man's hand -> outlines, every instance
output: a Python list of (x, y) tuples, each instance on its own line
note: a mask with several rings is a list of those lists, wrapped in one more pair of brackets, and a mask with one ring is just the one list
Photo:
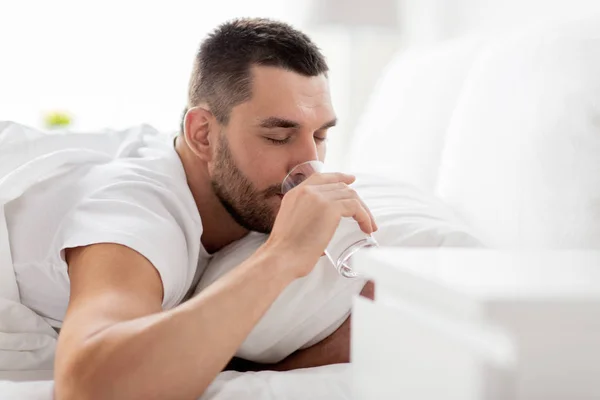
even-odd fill
[(315, 173), (299, 185), (287, 193), (284, 197), (272, 231), (267, 242), (266, 246), (285, 254), (290, 254), (290, 268), (297, 271), (297, 277), (306, 276), (314, 268), (334, 234), (342, 217), (354, 218), (365, 233), (370, 234), (376, 230), (377, 226), (373, 217), (368, 209), (354, 190), (348, 186), (356, 180), (354, 176), (341, 173)]

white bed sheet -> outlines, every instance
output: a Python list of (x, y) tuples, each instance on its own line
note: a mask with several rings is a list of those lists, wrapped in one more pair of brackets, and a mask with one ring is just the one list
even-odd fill
[[(236, 400), (242, 398), (258, 400), (303, 400), (307, 399), (350, 400), (352, 387), (351, 372), (351, 364), (337, 364), (322, 367), (303, 369), (285, 372), (278, 372), (268, 371), (243, 373), (232, 371), (223, 372), (215, 380), (199, 400)], [(52, 400), (53, 381), (48, 379), (52, 376), (50, 371), (38, 372), (0, 372), (0, 400)]]

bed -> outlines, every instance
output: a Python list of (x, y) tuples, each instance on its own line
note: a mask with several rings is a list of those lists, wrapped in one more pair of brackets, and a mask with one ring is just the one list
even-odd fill
[[(597, 218), (585, 218), (588, 229), (581, 229), (581, 239), (568, 231), (556, 232), (556, 238), (539, 236), (537, 228), (530, 231), (517, 230), (510, 223), (523, 227), (523, 223), (547, 227), (550, 223), (537, 206), (530, 215), (539, 219), (518, 220), (518, 212), (504, 206), (519, 204), (506, 198), (507, 192), (497, 185), (485, 190), (476, 190), (491, 179), (486, 173), (472, 166), (490, 163), (488, 171), (503, 174), (498, 166), (514, 161), (515, 150), (528, 137), (515, 129), (512, 136), (500, 124), (490, 131), (514, 141), (515, 146), (488, 148), (486, 153), (478, 153), (467, 140), (476, 140), (483, 130), (476, 126), (469, 128), (469, 109), (474, 110), (483, 103), (477, 98), (478, 89), (485, 91), (482, 79), (498, 70), (490, 55), (503, 54), (513, 57), (519, 54), (491, 52), (508, 48), (506, 38), (495, 41), (478, 37), (440, 44), (426, 51), (401, 53), (388, 67), (372, 98), (354, 139), (354, 169), (368, 173), (362, 179), (365, 201), (379, 213), (380, 243), (385, 246), (460, 246), (475, 247), (484, 245), (477, 237), (483, 237), (494, 245), (552, 245), (552, 241), (570, 240), (574, 244), (597, 239)], [(274, 344), (272, 337), (251, 334), (238, 353), (264, 361), (280, 359), (296, 349), (311, 343), (340, 324), (350, 311), (351, 300), (360, 290), (360, 284), (339, 280), (330, 267), (325, 265), (314, 269), (314, 275), (292, 287), (281, 298), (282, 304), (304, 296), (307, 282), (316, 285), (318, 295), (309, 303), (304, 303), (305, 323)], [(239, 398), (268, 399), (348, 399), (352, 397), (352, 367), (350, 363), (288, 372), (221, 373), (200, 399), (221, 400)], [(51, 372), (0, 372), (0, 399), (50, 400), (52, 391)], [(564, 200), (598, 198), (598, 174), (590, 172), (599, 170), (597, 135), (581, 135), (579, 160), (586, 156), (587, 180), (565, 180), (569, 184), (582, 186), (574, 189), (574, 193), (585, 189), (589, 195)], [(267, 314), (257, 327), (268, 334), (270, 327), (287, 322), (281, 311)], [(235, 264), (235, 260), (225, 254), (205, 278), (213, 280)], [(391, 128), (414, 133), (395, 136), (396, 151), (390, 146), (384, 149), (374, 146), (389, 137)], [(253, 236), (239, 245), (249, 252), (265, 238)], [(595, 91), (579, 109), (589, 108), (590, 114), (597, 115)], [(371, 174), (384, 175), (391, 164), (393, 176), (403, 181), (373, 179)], [(492, 210), (509, 210), (496, 225), (488, 224), (490, 218), (499, 218)], [(391, 93), (400, 112), (389, 114)], [(597, 21), (586, 31), (597, 40)], [(332, 284), (343, 295), (333, 303)], [(525, 181), (515, 194), (522, 193), (530, 188)], [(504, 173), (504, 183), (515, 181)], [(488, 111), (499, 110), (492, 101)], [(523, 171), (536, 172), (523, 164)], [(578, 38), (567, 31), (569, 40)], [(461, 97), (459, 114), (455, 109)], [(523, 152), (522, 162), (530, 160)], [(513, 35), (514, 43), (523, 43)], [(373, 157), (377, 157), (380, 163), (372, 163)], [(588, 46), (591, 42), (586, 39), (581, 42)], [(573, 209), (584, 210), (575, 203)], [(460, 135), (469, 132), (470, 139)], [(273, 309), (286, 310), (282, 305)]]

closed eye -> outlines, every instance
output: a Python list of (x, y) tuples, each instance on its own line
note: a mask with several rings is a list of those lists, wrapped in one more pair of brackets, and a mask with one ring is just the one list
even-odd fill
[[(291, 138), (292, 137), (288, 137), (284, 139), (276, 139), (269, 137), (265, 137), (265, 139), (272, 143), (276, 145), (283, 145), (289, 142)], [(327, 137), (320, 137), (314, 136), (314, 140), (319, 143), (322, 143), (327, 141)]]
[(276, 139), (269, 137), (265, 137), (265, 139), (272, 143), (276, 145), (283, 145), (289, 142), (290, 138), (291, 137), (288, 137), (284, 139)]

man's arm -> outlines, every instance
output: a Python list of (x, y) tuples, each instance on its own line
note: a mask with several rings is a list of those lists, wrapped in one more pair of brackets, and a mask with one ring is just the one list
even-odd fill
[(287, 284), (294, 279), (274, 253), (261, 250), (239, 267), (205, 290), (201, 295), (170, 311), (161, 311), (162, 286), (159, 275), (147, 259), (129, 248), (114, 244), (99, 244), (68, 250), (67, 257), (71, 282), (71, 297), (68, 311), (59, 338), (55, 369), (55, 399), (196, 399), (223, 368), (255, 324)]
[[(349, 316), (343, 324), (332, 334), (320, 342), (309, 348), (297, 351), (280, 362), (276, 364), (262, 364), (250, 362), (239, 358), (234, 358), (228, 365), (226, 369), (240, 371), (255, 371), (266, 370), (283, 371), (302, 368), (306, 368), (339, 363), (346, 363), (350, 361), (351, 316)], [(359, 295), (372, 299), (374, 298), (374, 284), (371, 282), (367, 282)]]

